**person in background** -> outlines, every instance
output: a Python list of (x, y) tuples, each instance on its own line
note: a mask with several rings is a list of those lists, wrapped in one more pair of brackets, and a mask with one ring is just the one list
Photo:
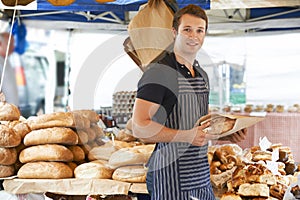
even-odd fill
[(4, 32), (0, 34), (0, 81), (2, 77), (2, 73), (4, 73), (4, 80), (2, 80), (2, 85), (1, 92), (4, 93), (6, 102), (11, 103), (17, 106), (19, 106), (18, 88), (17, 87), (15, 72), (7, 59), (6, 64), (5, 72), (4, 70), (3, 72), (4, 66), (4, 62), (7, 55), (7, 58), (10, 54), (11, 55), (14, 50), (14, 38), (12, 35), (9, 42), (10, 33)]
[[(156, 143), (155, 149), (150, 158), (147, 164), (148, 168), (147, 179), (147, 188), (152, 200), (214, 200), (215, 198), (210, 181), (210, 174), (207, 153), (209, 140), (213, 140), (217, 137), (206, 133), (205, 128), (209, 127), (209, 123), (195, 126), (197, 120), (202, 116), (208, 114), (209, 102), (209, 85), (207, 73), (200, 66), (196, 58), (197, 53), (202, 46), (207, 31), (208, 23), (207, 15), (201, 7), (194, 5), (188, 5), (175, 13), (173, 23), (174, 42), (171, 51), (165, 51), (163, 57), (158, 61), (149, 65), (139, 81), (137, 95), (135, 102), (132, 120), (133, 120), (133, 132), (134, 136), (148, 143)], [(232, 142), (238, 142), (245, 139), (248, 129), (244, 129), (224, 138)]]

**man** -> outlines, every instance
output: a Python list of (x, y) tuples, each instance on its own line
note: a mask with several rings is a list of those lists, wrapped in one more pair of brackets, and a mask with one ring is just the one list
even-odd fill
[[(1, 91), (5, 96), (6, 102), (11, 103), (17, 106), (18, 106), (19, 102), (18, 92), (15, 73), (14, 69), (13, 69), (10, 64), (8, 59), (6, 62), (5, 72), (4, 70), (4, 64), (5, 58), (12, 54), (12, 53), (14, 49), (14, 39), (12, 35), (10, 40), (9, 42), (10, 34), (6, 32), (3, 33), (0, 33), (0, 75), (1, 75), (0, 79), (2, 82), (2, 86)], [(1, 80), (3, 75), (4, 72), (4, 80)]]
[[(209, 83), (207, 75), (199, 65), (195, 58), (203, 43), (206, 34), (208, 23), (207, 17), (205, 11), (199, 7), (194, 5), (188, 5), (175, 13), (173, 21), (174, 44), (172, 52), (166, 52), (162, 59), (156, 63), (151, 64), (144, 73), (138, 84), (138, 90), (133, 113), (133, 134), (146, 142), (156, 143), (155, 149), (148, 163), (147, 186), (149, 192), (152, 200), (188, 200), (192, 199), (207, 200), (213, 200), (215, 199), (210, 182), (210, 175), (207, 154), (208, 140), (217, 139), (213, 135), (206, 134), (205, 130), (209, 125), (208, 123), (200, 126), (195, 126), (196, 121), (202, 116), (208, 114)], [(225, 138), (233, 142), (237, 142), (245, 139), (246, 133), (246, 129)]]

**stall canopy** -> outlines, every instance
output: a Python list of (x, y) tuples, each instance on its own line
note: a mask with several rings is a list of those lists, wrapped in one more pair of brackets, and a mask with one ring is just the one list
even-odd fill
[[(53, 29), (80, 28), (113, 30), (126, 30), (128, 24), (130, 20), (136, 13), (143, 4), (147, 3), (147, 0), (116, 0), (111, 2), (99, 3), (94, 0), (78, 0), (67, 6), (54, 6), (46, 0), (36, 0), (34, 9), (23, 9), (24, 7), (18, 10), (17, 16), (26, 23), (31, 26), (42, 27)], [(258, 1), (254, 0), (177, 0), (177, 3), (180, 8), (190, 4), (196, 4), (207, 10), (208, 15), (210, 19), (210, 30), (222, 30), (226, 29), (237, 30), (248, 30), (288, 28), (300, 28), (300, 0), (287, 0), (283, 1), (275, 0), (271, 1), (267, 0)], [(10, 11), (5, 10), (2, 19), (11, 17), (13, 8), (10, 8)], [(53, 22), (52, 23), (46, 22), (44, 20)]]

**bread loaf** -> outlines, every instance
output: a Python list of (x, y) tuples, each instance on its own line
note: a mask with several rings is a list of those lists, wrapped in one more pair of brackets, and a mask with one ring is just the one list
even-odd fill
[(84, 163), (76, 167), (74, 171), (74, 174), (76, 178), (80, 178), (97, 179), (111, 179), (114, 170), (110, 168), (104, 164), (97, 162), (90, 162), (88, 163)]
[(112, 153), (109, 159), (109, 165), (110, 165), (115, 168), (121, 167), (122, 166), (131, 165), (144, 164), (148, 161), (148, 157), (143, 153), (135, 149), (131, 148), (123, 148), (113, 153)]
[(78, 144), (83, 145), (83, 144), (87, 144), (89, 139), (88, 135), (85, 131), (81, 130), (77, 130), (78, 140)]
[(20, 5), (25, 6), (34, 1), (35, 0), (1, 0), (4, 5), (7, 6), (11, 6)]
[(96, 123), (100, 120), (99, 116), (95, 111), (91, 110), (76, 110), (74, 111), (73, 112), (73, 113), (77, 113), (82, 115), (88, 119), (89, 119), (91, 123)]
[(146, 182), (146, 180), (147, 168), (146, 168), (142, 166), (123, 166), (125, 167), (120, 167), (115, 170), (112, 176), (112, 179), (120, 181), (123, 181), (133, 183), (142, 183)]
[(73, 153), (73, 161), (81, 161), (85, 159), (85, 153), (83, 149), (79, 146), (75, 145), (71, 146), (66, 147)]
[(28, 147), (24, 149), (20, 152), (19, 158), (20, 162), (25, 163), (39, 161), (56, 161), (69, 162), (73, 160), (73, 153), (66, 147), (62, 145), (54, 144), (47, 144), (43, 145), (39, 145)]
[(67, 6), (73, 3), (74, 2), (76, 1), (74, 0), (47, 0), (48, 2), (55, 6)]
[(0, 178), (2, 178), (12, 176), (15, 174), (15, 169), (13, 165), (0, 165)]
[(49, 128), (34, 130), (29, 133), (25, 136), (23, 141), (26, 146), (38, 145), (43, 144), (59, 144), (72, 145), (76, 145), (78, 142), (78, 137), (77, 133), (72, 130), (73, 129), (62, 127), (52, 127), (54, 128)]
[(210, 114), (200, 118), (200, 124), (204, 124), (205, 123), (210, 122), (210, 126), (206, 128), (207, 133), (210, 134), (221, 134), (225, 133), (229, 131), (234, 127), (236, 119), (234, 119), (227, 117), (219, 115), (216, 115)]
[(21, 136), (17, 134), (11, 129), (6, 125), (2, 124), (0, 124), (0, 147), (4, 147), (8, 148), (10, 147), (14, 147), (18, 146), (21, 142)]
[(31, 162), (23, 165), (19, 170), (17, 174), (18, 178), (29, 179), (55, 179), (72, 178), (73, 176), (73, 172), (71, 168), (66, 164), (61, 162)]
[(85, 117), (77, 113), (67, 112), (55, 112), (57, 113), (52, 113), (40, 115), (36, 117), (33, 117), (27, 120), (27, 124), (28, 124), (31, 130), (35, 130), (39, 129), (57, 127), (69, 127), (78, 129), (82, 129), (89, 128), (90, 126), (90, 121)]
[(0, 147), (0, 165), (13, 165), (17, 160), (17, 152), (16, 148), (4, 148)]
[(254, 184), (246, 183), (245, 183), (240, 185), (237, 194), (238, 194), (242, 196), (261, 197), (269, 197), (269, 188), (267, 184), (253, 183)]
[(95, 133), (97, 138), (103, 137), (104, 135), (104, 131), (103, 130), (99, 125), (95, 124), (91, 124), (91, 128)]
[(6, 102), (0, 102), (0, 121), (9, 121), (18, 120), (20, 117), (20, 112), (18, 108), (14, 105)]
[(12, 130), (13, 128), (14, 132), (21, 136), (22, 140), (30, 131), (31, 133), (31, 130), (27, 124), (26, 122), (21, 122), (19, 123), (14, 126), (13, 126)]

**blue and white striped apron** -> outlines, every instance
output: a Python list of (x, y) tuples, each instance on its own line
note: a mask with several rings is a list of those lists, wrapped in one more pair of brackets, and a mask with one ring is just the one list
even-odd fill
[[(206, 145), (200, 147), (181, 142), (172, 142), (170, 143), (157, 143), (156, 148), (149, 162), (149, 171), (147, 175), (147, 185), (148, 189), (151, 194), (151, 200), (215, 200), (212, 188), (210, 182), (210, 177), (209, 166), (207, 158), (207, 150), (208, 146)], [(193, 128), (196, 121), (202, 116), (208, 113), (208, 101), (209, 91), (207, 81), (201, 77), (185, 78), (181, 75), (178, 75), (178, 102), (169, 116), (165, 125), (171, 128), (185, 130)]]

